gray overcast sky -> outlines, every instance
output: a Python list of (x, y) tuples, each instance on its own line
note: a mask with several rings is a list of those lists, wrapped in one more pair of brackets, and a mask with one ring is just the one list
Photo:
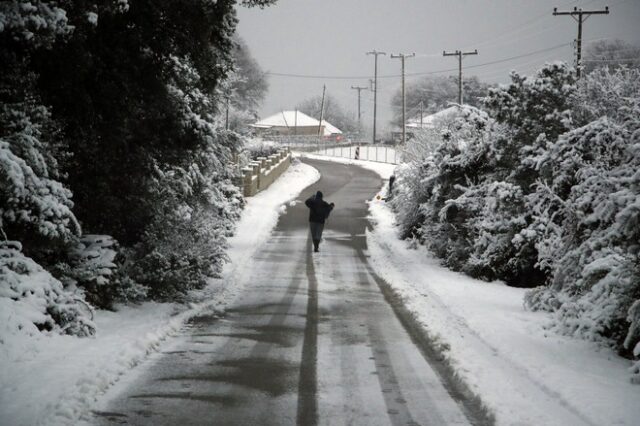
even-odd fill
[[(347, 110), (356, 111), (357, 96), (351, 85), (367, 86), (367, 76), (373, 77), (373, 57), (364, 55), (366, 51), (376, 49), (388, 53), (416, 53), (416, 58), (406, 60), (406, 73), (436, 71), (458, 67), (455, 57), (441, 57), (443, 50), (478, 49), (479, 55), (466, 57), (463, 66), (472, 66), (534, 52), (571, 42), (576, 37), (577, 23), (569, 16), (552, 16), (553, 6), (565, 10), (577, 6), (587, 10), (610, 7), (610, 14), (592, 16), (584, 23), (584, 40), (616, 38), (640, 45), (640, 0), (556, 0), (279, 0), (277, 4), (263, 10), (242, 8), (238, 10), (238, 33), (247, 42), (253, 55), (265, 71), (293, 74), (331, 76), (365, 76), (353, 79), (315, 79), (269, 76), (270, 90), (260, 112), (262, 118), (283, 109), (291, 109), (302, 100), (322, 93), (322, 84)], [(465, 73), (490, 82), (507, 82), (510, 69), (529, 74), (547, 61), (564, 60), (573, 63), (573, 47), (568, 45), (510, 61), (468, 69)], [(378, 110), (380, 127), (387, 127), (391, 116), (390, 97), (400, 86), (400, 77), (379, 79)], [(379, 75), (399, 75), (400, 60), (379, 56)], [(373, 93), (363, 91), (363, 119), (370, 128), (373, 112)]]

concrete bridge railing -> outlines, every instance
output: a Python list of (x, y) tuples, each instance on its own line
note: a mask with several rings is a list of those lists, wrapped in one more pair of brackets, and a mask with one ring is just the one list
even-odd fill
[(265, 157), (259, 157), (254, 161), (250, 162), (247, 167), (241, 168), (242, 176), (236, 184), (243, 189), (243, 193), (246, 198), (254, 195), (270, 186), (275, 180), (287, 170), (291, 163), (292, 159), (291, 153), (288, 148), (283, 148), (276, 153)]

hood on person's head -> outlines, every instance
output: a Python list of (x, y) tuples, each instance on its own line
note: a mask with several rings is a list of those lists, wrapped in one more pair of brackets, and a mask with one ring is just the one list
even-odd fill
[(322, 199), (323, 197), (323, 193), (321, 191), (317, 191), (316, 196), (317, 199)]

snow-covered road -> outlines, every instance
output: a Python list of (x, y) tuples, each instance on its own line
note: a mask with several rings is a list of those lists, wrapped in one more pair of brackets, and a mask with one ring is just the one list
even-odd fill
[[(375, 196), (382, 183), (378, 175), (360, 168), (317, 161), (308, 161), (322, 173), (322, 179), (303, 192), (281, 217), (271, 239), (262, 247), (252, 263), (249, 282), (223, 318), (200, 316), (190, 322), (179, 337), (140, 368), (140, 372), (125, 379), (109, 391), (95, 414), (94, 423), (104, 425), (127, 423), (157, 425), (241, 424), (246, 425), (292, 424), (361, 425), (469, 424), (469, 420), (478, 421), (472, 406), (426, 360), (424, 351), (403, 325), (384, 295), (366, 254), (367, 201)], [(325, 239), (319, 254), (311, 253), (307, 227), (307, 208), (300, 202), (320, 188), (327, 199), (337, 204), (325, 230)]]

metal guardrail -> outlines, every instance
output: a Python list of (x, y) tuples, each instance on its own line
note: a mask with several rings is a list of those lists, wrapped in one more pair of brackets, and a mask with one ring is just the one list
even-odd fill
[(399, 164), (402, 160), (402, 156), (403, 150), (401, 145), (372, 144), (364, 141), (355, 141), (347, 136), (342, 138), (343, 141), (338, 141), (311, 136), (282, 136), (270, 137), (269, 140), (288, 147), (292, 150), (336, 157), (344, 158), (365, 160), (393, 164)]

